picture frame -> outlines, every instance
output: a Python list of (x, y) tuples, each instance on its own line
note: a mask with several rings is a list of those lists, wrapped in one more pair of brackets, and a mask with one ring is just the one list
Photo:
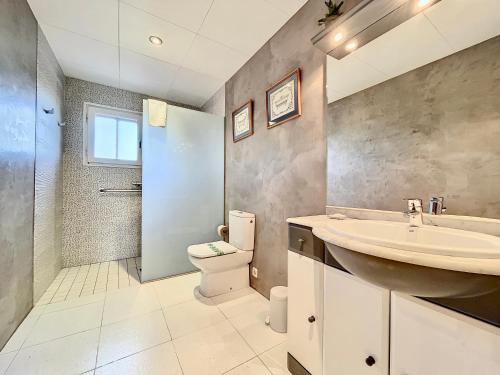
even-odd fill
[(250, 100), (232, 112), (232, 120), (233, 138), (233, 142), (237, 142), (254, 134), (254, 130), (253, 117), (253, 100)]
[(272, 85), (266, 92), (267, 128), (272, 128), (282, 124), (298, 117), (302, 115), (301, 100), (301, 69), (297, 68)]

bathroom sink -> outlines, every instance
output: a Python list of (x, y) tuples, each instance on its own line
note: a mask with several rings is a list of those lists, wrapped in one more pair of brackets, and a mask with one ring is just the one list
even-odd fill
[(313, 228), (313, 234), (324, 240), (331, 255), (345, 268), (362, 279), (383, 287), (421, 297), (469, 297), (485, 294), (500, 288), (500, 238), (493, 236), (469, 231), (425, 225), (414, 227), (401, 222), (366, 220), (331, 220), (327, 224)]

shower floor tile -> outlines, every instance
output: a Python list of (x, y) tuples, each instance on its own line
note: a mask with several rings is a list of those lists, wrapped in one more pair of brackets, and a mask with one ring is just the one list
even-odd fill
[(38, 302), (37, 305), (46, 305), (75, 299), (86, 296), (103, 293), (108, 291), (136, 286), (140, 285), (140, 281), (141, 257), (125, 259), (66, 268), (62, 269), (58, 275)]

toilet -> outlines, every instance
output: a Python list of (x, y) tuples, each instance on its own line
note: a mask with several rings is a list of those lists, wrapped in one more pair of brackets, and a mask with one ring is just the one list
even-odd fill
[(244, 288), (249, 286), (249, 264), (252, 260), (254, 247), (255, 219), (255, 214), (234, 210), (229, 212), (229, 243), (223, 241), (219, 241), (189, 246), (187, 250), (191, 263), (201, 271), (200, 293), (206, 297), (211, 297)]

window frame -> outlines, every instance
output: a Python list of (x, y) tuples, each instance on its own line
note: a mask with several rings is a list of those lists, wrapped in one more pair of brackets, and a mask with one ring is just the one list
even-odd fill
[[(87, 166), (113, 167), (126, 168), (142, 168), (142, 120), (143, 116), (142, 112), (130, 110), (88, 102), (84, 102), (83, 115), (83, 164)], [(138, 159), (135, 161), (115, 159), (97, 158), (94, 155), (94, 138), (95, 126), (94, 128), (95, 116), (99, 114), (105, 115), (110, 117), (134, 121), (138, 123), (138, 137), (137, 141), (138, 153)]]

